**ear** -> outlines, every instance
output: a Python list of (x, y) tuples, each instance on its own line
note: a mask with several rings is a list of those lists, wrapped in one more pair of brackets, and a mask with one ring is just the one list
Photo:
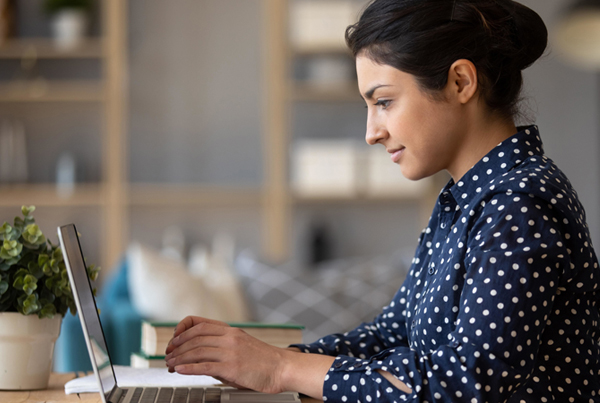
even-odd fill
[(471, 61), (464, 59), (459, 59), (453, 63), (448, 72), (448, 82), (446, 90), (450, 92), (446, 94), (454, 98), (462, 104), (468, 103), (474, 96), (477, 92), (478, 88), (478, 81), (477, 70), (475, 66)]

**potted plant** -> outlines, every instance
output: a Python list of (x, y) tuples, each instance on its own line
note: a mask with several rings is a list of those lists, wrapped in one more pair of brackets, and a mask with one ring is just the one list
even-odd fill
[[(51, 369), (54, 344), (60, 332), (62, 318), (69, 310), (74, 316), (76, 308), (60, 246), (52, 243), (45, 237), (32, 216), (35, 206), (21, 208), (23, 217), (16, 217), (12, 226), (5, 222), (0, 229), (0, 355), (0, 389), (43, 389), (47, 387)], [(99, 268), (92, 265), (87, 268), (88, 276), (93, 282), (98, 277)]]
[(45, 10), (52, 18), (51, 25), (56, 46), (61, 50), (68, 51), (80, 46), (87, 31), (88, 25), (88, 15), (92, 8), (92, 0), (45, 0), (44, 6)]

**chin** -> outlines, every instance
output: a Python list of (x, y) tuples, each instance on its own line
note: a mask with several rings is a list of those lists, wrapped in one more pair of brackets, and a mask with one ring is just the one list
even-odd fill
[(423, 174), (422, 172), (418, 172), (407, 170), (403, 170), (401, 169), (402, 174), (405, 178), (410, 180), (413, 181), (417, 181), (426, 177), (431, 176), (429, 175)]
[(418, 170), (402, 169), (402, 167), (401, 166), (401, 171), (403, 176), (408, 179), (412, 181), (417, 181), (431, 176), (435, 174), (437, 172), (431, 172)]

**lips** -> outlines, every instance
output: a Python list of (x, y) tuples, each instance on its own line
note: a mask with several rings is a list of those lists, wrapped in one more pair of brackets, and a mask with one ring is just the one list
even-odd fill
[(391, 155), (391, 159), (394, 163), (398, 163), (400, 158), (402, 154), (405, 149), (405, 147), (402, 147), (402, 148), (394, 150), (388, 150), (388, 151)]

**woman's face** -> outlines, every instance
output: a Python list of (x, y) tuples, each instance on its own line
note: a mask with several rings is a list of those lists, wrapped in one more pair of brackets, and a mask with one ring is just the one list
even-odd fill
[(393, 162), (399, 165), (403, 175), (409, 179), (416, 180), (430, 176), (446, 168), (452, 175), (464, 139), (465, 123), (461, 118), (460, 103), (454, 102), (452, 96), (446, 97), (447, 89), (442, 89), (443, 100), (435, 100), (420, 88), (414, 76), (387, 65), (378, 64), (366, 56), (359, 56), (356, 60), (359, 90), (367, 104), (368, 114), (366, 137), (367, 143), (371, 145), (379, 143), (385, 147)]

